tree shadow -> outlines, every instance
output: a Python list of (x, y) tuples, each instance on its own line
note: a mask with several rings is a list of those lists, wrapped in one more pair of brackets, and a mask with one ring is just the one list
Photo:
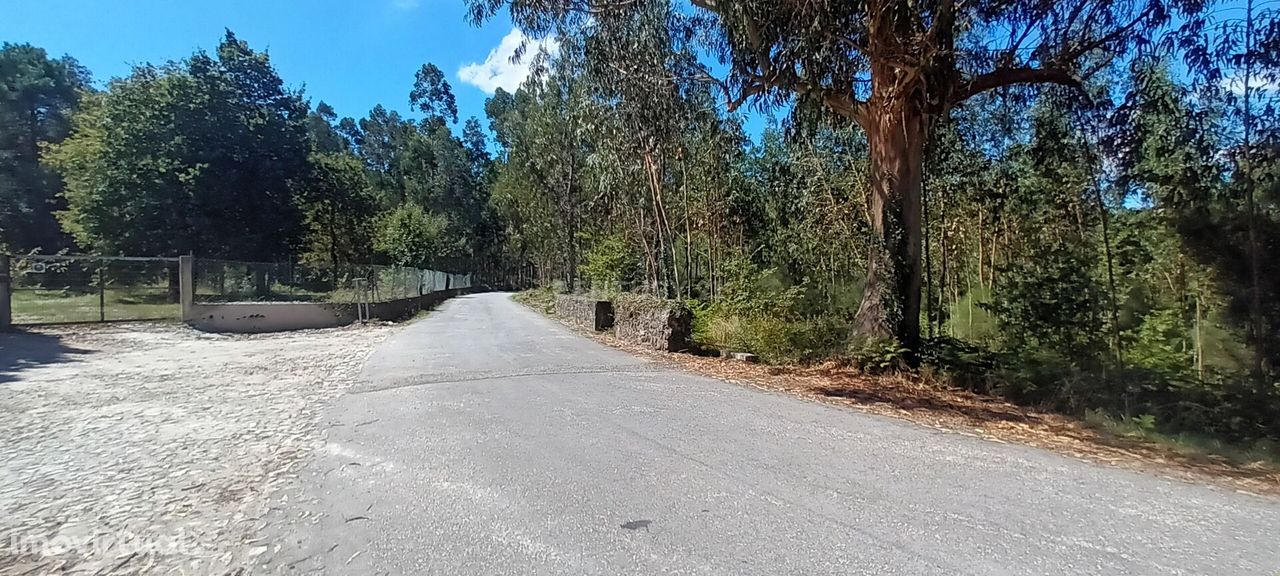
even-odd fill
[(16, 381), (21, 371), (47, 364), (74, 361), (74, 357), (91, 353), (91, 351), (72, 347), (65, 344), (62, 336), (21, 330), (16, 330), (9, 332), (0, 332), (0, 384)]

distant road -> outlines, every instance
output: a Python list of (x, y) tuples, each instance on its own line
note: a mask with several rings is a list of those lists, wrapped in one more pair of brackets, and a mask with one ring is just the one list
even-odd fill
[[(364, 383), (341, 398), (326, 417), (328, 445), (303, 474), (304, 494), (282, 506), (280, 535), (285, 548), (268, 556), (269, 571), (347, 574), (881, 574), (904, 575), (1017, 574), (1273, 576), (1280, 573), (1280, 501), (1085, 463), (1034, 448), (996, 443), (691, 375), (599, 345), (511, 301), (505, 293), (458, 298), (384, 342), (364, 367)], [(324, 513), (317, 523), (298, 516)]]

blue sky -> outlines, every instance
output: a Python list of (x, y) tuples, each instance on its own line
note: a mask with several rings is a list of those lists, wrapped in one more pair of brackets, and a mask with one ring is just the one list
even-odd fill
[[(471, 115), (483, 118), (483, 101), (495, 85), (517, 83), (522, 76), (521, 66), (511, 66), (504, 55), (496, 53), (487, 66), (484, 62), (513, 30), (504, 13), (478, 28), (466, 23), (464, 0), (223, 0), (197, 3), (169, 0), (0, 0), (0, 41), (32, 44), (46, 49), (52, 56), (71, 55), (91, 70), (97, 83), (128, 74), (132, 64), (155, 63), (184, 58), (199, 48), (212, 50), (228, 27), (257, 50), (266, 50), (288, 86), (305, 88), (313, 103), (323, 100), (334, 106), (340, 116), (362, 117), (377, 103), (405, 113), (409, 112), (408, 96), (417, 68), (432, 61), (448, 75), (458, 101), (460, 121)], [(472, 83), (461, 81), (459, 71), (471, 64), (466, 76)], [(514, 35), (505, 45), (516, 44)]]

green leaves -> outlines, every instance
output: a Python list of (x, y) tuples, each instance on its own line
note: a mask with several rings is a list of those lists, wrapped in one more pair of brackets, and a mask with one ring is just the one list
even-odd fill
[(189, 253), (246, 260), (270, 260), (288, 255), (300, 236), (302, 216), (291, 193), (296, 182), (306, 177), (311, 146), (306, 121), (306, 105), (298, 94), (286, 90), (265, 54), (255, 52), (229, 32), (212, 58), (202, 52), (160, 68), (142, 67), (126, 78), (113, 81), (105, 92), (77, 116), (73, 136), (49, 152), (50, 163), (68, 178), (67, 211), (60, 217), (85, 248), (106, 253), (172, 255)]
[(457, 123), (457, 111), (456, 102), (449, 83), (445, 79), (443, 72), (433, 63), (426, 63), (416, 72), (414, 86), (409, 97), (410, 103), (418, 110), (426, 115), (425, 122), (433, 124), (442, 124), (446, 121), (453, 123)]
[(444, 258), (454, 255), (458, 243), (448, 235), (449, 222), (444, 216), (428, 212), (416, 203), (406, 203), (383, 215), (378, 221), (374, 247), (398, 265), (426, 268), (434, 266)]
[(88, 73), (73, 58), (52, 59), (41, 49), (25, 44), (19, 45), (4, 43), (0, 48), (0, 247), (16, 250), (44, 249), (56, 252), (67, 242), (52, 214), (62, 205), (59, 195), (62, 185), (60, 178), (40, 162), (42, 148), (62, 141), (71, 130), (71, 118), (83, 91), (89, 89)]

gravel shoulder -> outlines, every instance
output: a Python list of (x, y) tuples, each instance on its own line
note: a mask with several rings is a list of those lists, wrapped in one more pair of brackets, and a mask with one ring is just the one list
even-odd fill
[(323, 408), (354, 382), (371, 350), (398, 328), (388, 324), (262, 335), (225, 335), (202, 333), (177, 324), (141, 323), (48, 328), (0, 335), (0, 456), (0, 575), (49, 573), (188, 574), (235, 573), (268, 547), (258, 540), (272, 495), (294, 480), (301, 458), (323, 443), (316, 438), (317, 420)]

